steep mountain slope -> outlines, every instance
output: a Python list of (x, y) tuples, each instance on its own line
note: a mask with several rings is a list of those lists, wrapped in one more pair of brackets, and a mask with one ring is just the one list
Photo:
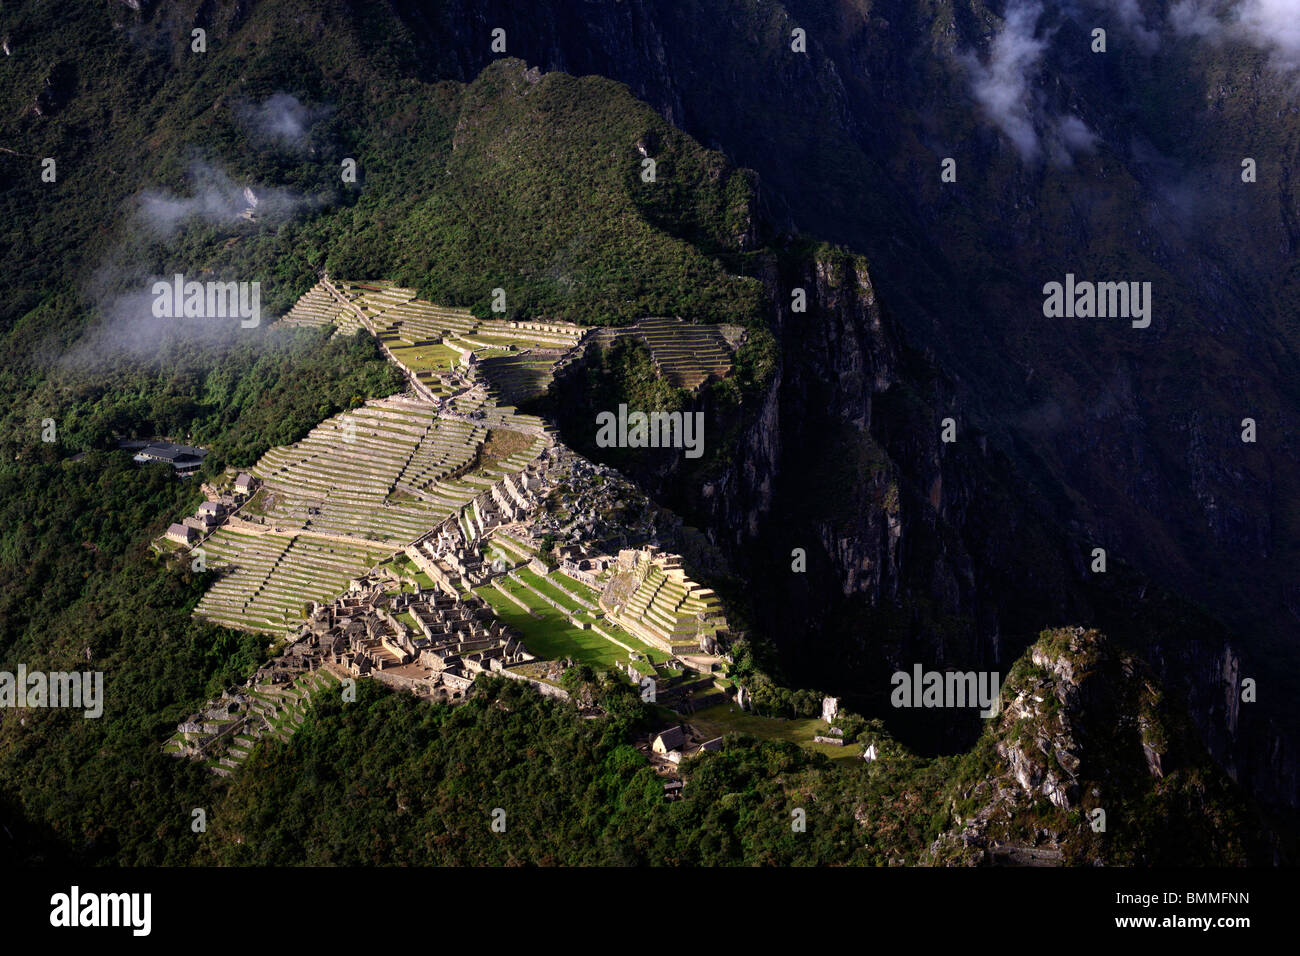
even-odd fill
[(1018, 865), (1154, 863), (1184, 854), (1227, 862), (1241, 859), (1254, 839), (1236, 820), (1221, 780), (1207, 766), (1190, 737), (1184, 716), (1168, 705), (1144, 663), (1116, 649), (1102, 633), (1076, 628), (1046, 631), (1013, 667), (1003, 688), (1003, 707), (970, 754), (957, 763), (944, 791), (953, 823), (927, 849), (927, 862), (950, 864), (991, 862)]

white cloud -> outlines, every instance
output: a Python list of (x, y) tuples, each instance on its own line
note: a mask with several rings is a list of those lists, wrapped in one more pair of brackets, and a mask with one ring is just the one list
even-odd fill
[(1159, 47), (1159, 38), (1158, 31), (1147, 28), (1146, 19), (1138, 0), (1101, 0), (1102, 4), (1113, 12), (1123, 26), (1137, 41), (1140, 48), (1147, 53), (1153, 53)]
[(1006, 11), (1002, 30), (994, 37), (986, 64), (973, 55), (964, 58), (971, 75), (971, 92), (986, 117), (1006, 135), (1024, 160), (1035, 160), (1043, 154), (1045, 137), (1046, 148), (1054, 164), (1069, 165), (1073, 152), (1092, 149), (1096, 138), (1080, 118), (1051, 116), (1043, 104), (1041, 94), (1033, 88), (1033, 81), (1040, 71), (1049, 40), (1037, 35), (1037, 24), (1043, 8), (1026, 0), (1012, 0)]
[(1300, 69), (1300, 0), (1247, 0), (1239, 7), (1237, 20), (1233, 27), (1234, 31), (1256, 45), (1270, 51), (1275, 66), (1286, 71)]
[(1207, 0), (1181, 0), (1170, 9), (1168, 23), (1177, 36), (1192, 36), (1217, 39), (1221, 36), (1223, 28), (1219, 21), (1215, 18)]
[(1043, 132), (1043, 141), (1051, 163), (1058, 167), (1067, 168), (1073, 166), (1074, 158), (1077, 154), (1094, 152), (1098, 137), (1081, 119), (1073, 115), (1068, 115), (1049, 121)]
[(972, 72), (972, 93), (988, 118), (1000, 128), (1025, 159), (1036, 158), (1041, 150), (1032, 115), (1031, 77), (1038, 70), (1047, 42), (1034, 35), (1041, 8), (1016, 0), (1007, 10), (1002, 31), (992, 41), (988, 63), (982, 64), (972, 56), (968, 62)]
[(181, 195), (159, 190), (149, 190), (141, 196), (138, 211), (139, 219), (152, 230), (164, 236), (170, 236), (187, 222), (196, 221), (209, 224), (232, 223), (255, 211), (258, 220), (275, 220), (287, 217), (304, 205), (311, 206), (313, 202), (287, 189), (259, 187), (255, 190), (246, 185), (237, 184), (221, 169), (204, 162), (194, 162), (187, 173), (193, 188), (191, 195)]
[(250, 131), (255, 142), (270, 143), (274, 145), (296, 151), (307, 147), (310, 127), (333, 111), (328, 107), (309, 107), (290, 94), (282, 92), (276, 92), (259, 104), (245, 104), (238, 109), (239, 118)]
[(1300, 0), (1242, 0), (1233, 4), (1214, 3), (1209, 0), (1181, 0), (1170, 9), (1169, 24), (1176, 35), (1201, 37), (1217, 43), (1229, 40), (1245, 42), (1269, 53), (1271, 66), (1282, 72), (1300, 71)]

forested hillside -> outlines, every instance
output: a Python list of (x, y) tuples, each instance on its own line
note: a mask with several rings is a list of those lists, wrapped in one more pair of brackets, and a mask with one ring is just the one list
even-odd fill
[[(0, 713), (0, 748), (9, 856), (94, 862), (185, 862), (196, 852), (187, 838), (190, 809), (222, 798), (210, 774), (160, 754), (159, 742), (196, 702), (248, 674), (266, 651), (262, 640), (198, 622), (189, 615), (211, 576), (164, 564), (148, 542), (199, 502), (197, 486), (174, 481), (162, 465), (138, 469), (116, 439), (165, 436), (210, 448), (203, 474), (251, 464), (269, 446), (294, 442), (325, 417), (402, 387), (369, 338), (344, 339), (267, 327), (322, 270), (408, 282), (438, 301), (486, 310), (493, 287), (506, 287), (510, 314), (613, 324), (658, 311), (760, 325), (758, 282), (731, 276), (752, 241), (752, 181), (672, 128), (610, 81), (527, 74), (519, 62), (506, 62), (472, 86), (404, 80), (378, 46), (370, 24), (342, 7), (259, 5), (249, 16), (208, 22), (210, 50), (190, 54), (186, 29), (168, 17), (139, 19), (127, 9), (88, 3), (68, 6), (56, 28), (34, 29), (34, 10), (6, 8), (1, 26), (12, 49), (3, 115), (5, 172), (3, 250), (12, 267), (0, 277), (0, 327), (4, 335), (3, 524), (0, 537), (0, 661), (6, 666), (104, 670), (107, 708), (99, 721), (59, 712)], [(217, 330), (150, 319), (150, 280), (178, 272), (262, 283), (263, 321), (257, 329)], [(642, 182), (639, 142), (658, 158), (659, 191)], [(343, 182), (343, 159), (357, 161), (357, 183)], [(55, 158), (54, 182), (40, 179), (45, 155)]]
[[(788, 744), (740, 737), (686, 769), (686, 796), (671, 803), (630, 742), (662, 719), (608, 675), (580, 674), (608, 715), (595, 720), (519, 685), (483, 679), (467, 704), (434, 706), (364, 684), (355, 704), (323, 699), (288, 744), (263, 741), (233, 784), (161, 753), (160, 744), (204, 699), (248, 675), (268, 652), (262, 639), (195, 621), (189, 614), (213, 576), (159, 558), (148, 544), (199, 501), (198, 489), (115, 448), (118, 438), (166, 437), (210, 448), (204, 474), (249, 465), (270, 446), (292, 443), (324, 419), (403, 386), (371, 338), (268, 327), (321, 273), (405, 284), (428, 300), (485, 315), (620, 326), (652, 314), (736, 325), (746, 334), (730, 378), (690, 395), (666, 387), (636, 346), (614, 346), (540, 404), (572, 422), (594, 402), (708, 410), (709, 452), (696, 469), (645, 469), (661, 491), (736, 559), (785, 573), (794, 544), (812, 550), (815, 583), (771, 586), (774, 576), (720, 587), (755, 633), (736, 658), (761, 710), (774, 717), (807, 716), (828, 680), (855, 682), (903, 653), (941, 652), (944, 661), (1034, 670), (1021, 655), (1042, 628), (1078, 618), (1113, 624), (1118, 641), (1142, 633), (1165, 657), (1174, 638), (1217, 649), (1221, 628), (1115, 561), (1117, 583), (1079, 584), (1080, 544), (1041, 517), (1043, 495), (1017, 493), (1008, 458), (979, 438), (941, 457), (934, 426), (958, 393), (929, 350), (907, 344), (893, 304), (879, 300), (863, 257), (790, 233), (756, 175), (679, 130), (616, 81), (548, 72), (507, 54), (478, 72), (445, 35), (432, 55), (405, 5), (287, 2), (102, 4), (6, 5), (0, 23), (10, 49), (0, 90), (0, 348), (0, 666), (103, 670), (106, 713), (0, 710), (0, 855), (14, 860), (118, 864), (460, 863), (970, 863), (953, 842), (992, 799), (976, 789), (1041, 727), (990, 726), (968, 754), (919, 757), (877, 720), (861, 723), (885, 758), (846, 766)], [(1068, 862), (1169, 863), (1268, 859), (1271, 850), (1248, 799), (1210, 761), (1185, 713), (1185, 686), (1153, 702), (1128, 685), (1116, 706), (1158, 716), (1167, 769), (1152, 775), (1132, 734), (1121, 761), (1083, 767), (1114, 794), (1115, 839), (1094, 839), (1077, 800), (1066, 808), (1026, 790), (1003, 837), (1028, 840), (1043, 828)], [(261, 283), (263, 315), (257, 329), (158, 322), (148, 308), (151, 282), (175, 275)], [(773, 652), (795, 617), (822, 642), (804, 655)], [(806, 835), (791, 832), (790, 811), (817, 804)], [(511, 821), (501, 840), (485, 824), (498, 805)], [(195, 807), (209, 811), (206, 835), (189, 829)], [(792, 287), (805, 291), (810, 311), (792, 311)], [(206, 30), (206, 50), (191, 49), (193, 28)], [(505, 291), (505, 315), (492, 312), (495, 288)]]

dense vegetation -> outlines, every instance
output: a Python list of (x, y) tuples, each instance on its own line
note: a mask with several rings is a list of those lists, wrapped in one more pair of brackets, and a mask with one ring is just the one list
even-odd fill
[[(547, 699), (517, 682), (480, 677), (474, 697), (462, 706), (429, 705), (363, 683), (355, 704), (317, 698), (308, 721), (287, 744), (262, 747), (246, 764), (217, 813), (214, 830), (198, 840), (201, 860), (245, 864), (386, 864), (793, 865), (840, 863), (879, 865), (929, 861), (942, 834), (962, 828), (960, 815), (977, 811), (971, 788), (1002, 773), (992, 731), (968, 755), (921, 760), (894, 743), (876, 720), (863, 725), (862, 735), (876, 743), (880, 759), (846, 766), (789, 743), (731, 735), (725, 748), (683, 764), (684, 799), (666, 803), (661, 780), (629, 743), (655, 723), (627, 685), (597, 680), (585, 689), (610, 712), (600, 721), (583, 720), (573, 705)], [(1033, 844), (1041, 827), (1061, 836), (1074, 862), (1176, 863), (1208, 858), (1240, 863), (1253, 836), (1235, 811), (1225, 783), (1192, 752), (1157, 788), (1118, 760), (1103, 774), (1108, 794), (1116, 798), (1109, 835), (1095, 836), (1079, 810), (1061, 811), (1043, 801), (1001, 835)], [(496, 809), (505, 810), (505, 832), (491, 829)], [(806, 812), (806, 831), (793, 827), (798, 808)], [(1194, 814), (1212, 814), (1214, 825), (1201, 828)]]
[[(157, 342), (157, 356), (146, 360), (123, 360), (113, 366), (60, 367), (51, 370), (30, 395), (27, 405), (10, 411), (25, 416), (9, 422), (10, 443), (25, 451), (41, 435), (43, 419), (55, 422), (56, 449), (66, 452), (111, 447), (116, 439), (173, 436), (212, 450), (208, 471), (220, 465), (249, 466), (269, 447), (294, 442), (321, 420), (360, 403), (366, 397), (388, 395), (403, 388), (400, 372), (382, 360), (375, 341), (367, 336), (330, 338), (326, 330), (259, 329), (251, 330), (232, 343), (205, 346), (181, 335)], [(37, 454), (44, 452), (46, 442), (35, 445)]]
[[(79, 711), (0, 709), (0, 783), (11, 842), (0, 844), (0, 855), (128, 863), (174, 863), (186, 860), (190, 808), (211, 805), (213, 778), (198, 767), (163, 756), (158, 744), (198, 702), (245, 677), (265, 656), (265, 640), (198, 621), (189, 616), (214, 573), (195, 574), (185, 565), (165, 562), (149, 549), (150, 540), (201, 500), (196, 481), (178, 482), (167, 465), (136, 466), (127, 452), (101, 447), (117, 429), (129, 434), (180, 434), (212, 446), (204, 472), (250, 462), (272, 444), (296, 440), (323, 416), (393, 389), (392, 372), (367, 339), (326, 341), (320, 331), (266, 333), (259, 349), (250, 344), (224, 351), (176, 350), (177, 365), (166, 375), (142, 366), (123, 367), (62, 386), (55, 376), (40, 391), (62, 411), (56, 420), (68, 423), (53, 443), (26, 441), (0, 464), (0, 669), (99, 670), (104, 673), (104, 713), (99, 719), (84, 719)], [(24, 434), (38, 436), (39, 423)]]
[[(113, 26), (114, 12), (94, 3), (68, 3), (62, 25), (35, 30), (35, 5), (5, 8), (0, 26), (11, 39), (13, 81), (0, 130), (23, 151), (0, 154), (9, 184), (0, 203), (5, 250), (41, 249), (45, 255), (20, 262), (4, 284), (23, 290), (0, 305), (0, 329), (13, 330), (35, 351), (50, 337), (63, 343), (85, 324), (76, 300), (130, 291), (147, 275), (202, 271), (263, 282), (271, 306), (285, 308), (318, 267), (346, 277), (387, 277), (418, 288), (434, 301), (488, 313), (494, 287), (505, 288), (508, 314), (605, 324), (628, 322), (647, 314), (678, 314), (692, 320), (752, 323), (761, 318), (759, 283), (736, 275), (754, 241), (752, 178), (677, 131), (620, 85), (600, 78), (526, 74), (522, 61), (502, 60), (469, 85), (404, 80), (414, 67), (393, 68), (381, 11), (368, 11), (361, 24), (344, 5), (288, 2), (223, 13), (206, 54), (189, 54), (189, 31), (163, 17)], [(33, 115), (33, 98), (59, 63), (72, 63), (74, 79), (63, 96)], [(245, 184), (260, 197), (256, 223), (239, 218)], [(654, 183), (641, 181), (641, 145), (658, 164)], [(40, 157), (57, 159), (57, 182), (42, 183)], [(81, 133), (106, 118), (92, 150)], [(356, 183), (343, 181), (343, 160), (356, 160)]]
[[(468, 306), (489, 317), (493, 288), (504, 289), (507, 316), (560, 318), (587, 324), (625, 324), (647, 315), (677, 314), (695, 321), (729, 321), (753, 324), (762, 316), (759, 282), (727, 274), (719, 256), (738, 265), (748, 235), (752, 184), (747, 175), (676, 131), (620, 87), (602, 79), (526, 73), (518, 60), (493, 65), (464, 90), (445, 114), (426, 117), (423, 122), (456, 128), (423, 163), (428, 183), (371, 179), (352, 215), (367, 218), (350, 246), (331, 255), (325, 265), (340, 275), (392, 275), (433, 301)], [(655, 182), (641, 181), (641, 143), (657, 162)]]
[[(198, 501), (197, 485), (175, 481), (164, 466), (138, 468), (112, 446), (121, 437), (169, 437), (211, 448), (204, 472), (249, 464), (270, 445), (291, 442), (324, 417), (401, 387), (368, 338), (332, 340), (317, 332), (266, 329), (323, 268), (348, 277), (384, 277), (415, 286), (433, 300), (486, 312), (492, 287), (505, 288), (509, 314), (602, 324), (663, 313), (760, 325), (758, 281), (739, 277), (751, 236), (752, 181), (605, 80), (526, 76), (519, 61), (504, 61), (471, 86), (403, 80), (374, 17), (356, 23), (345, 6), (289, 3), (201, 15), (211, 38), (207, 54), (189, 53), (189, 31), (169, 18), (84, 2), (53, 10), (6, 6), (0, 24), (12, 50), (1, 127), (6, 187), (0, 195), (0, 249), (9, 265), (0, 277), (0, 386), (11, 399), (0, 415), (0, 665), (104, 671), (107, 701), (99, 721), (60, 711), (0, 713), (0, 805), (9, 837), (0, 852), (29, 859), (57, 857), (96, 863), (183, 862), (193, 854), (188, 811), (220, 799), (214, 779), (191, 764), (162, 756), (159, 743), (196, 702), (250, 671), (266, 650), (260, 640), (190, 619), (206, 578), (154, 556), (147, 543)], [(153, 321), (147, 294), (153, 278), (176, 274), (260, 282), (264, 326), (238, 330)], [(639, 144), (658, 160), (655, 183), (642, 182)], [(357, 160), (358, 183), (343, 182), (343, 158)], [(40, 179), (45, 156), (56, 159), (55, 181)], [(253, 218), (243, 216), (246, 185), (258, 201)]]

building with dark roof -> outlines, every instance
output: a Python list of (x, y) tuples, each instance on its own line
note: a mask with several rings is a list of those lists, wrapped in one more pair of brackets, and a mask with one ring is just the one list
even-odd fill
[(685, 734), (683, 729), (679, 724), (662, 732), (653, 739), (652, 748), (654, 752), (662, 755), (679, 748), (685, 743)]
[(204, 449), (163, 441), (154, 441), (147, 444), (132, 457), (138, 464), (159, 461), (171, 464), (177, 474), (190, 474), (198, 470), (206, 453)]

